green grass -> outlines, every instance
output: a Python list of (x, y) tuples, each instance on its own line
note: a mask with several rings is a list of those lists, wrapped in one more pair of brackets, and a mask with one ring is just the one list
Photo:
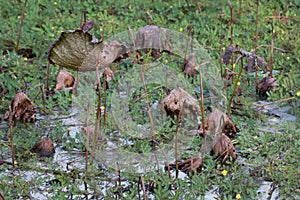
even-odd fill
[[(72, 155), (85, 150), (82, 143), (78, 144), (73, 137), (71, 140), (67, 133), (68, 126), (64, 126), (61, 120), (53, 120), (49, 117), (58, 109), (61, 115), (69, 113), (73, 96), (66, 91), (49, 97), (46, 101), (46, 107), (49, 115), (44, 114), (40, 85), (45, 83), (47, 60), (47, 52), (52, 42), (59, 37), (61, 31), (79, 28), (83, 10), (88, 18), (95, 20), (95, 26), (90, 32), (101, 40), (103, 30), (104, 39), (129, 29), (136, 29), (152, 24), (187, 34), (189, 27), (193, 27), (193, 38), (206, 49), (214, 62), (219, 64), (220, 50), (223, 46), (222, 55), (229, 44), (230, 30), (230, 11), (227, 1), (161, 1), (155, 2), (125, 1), (49, 1), (43, 0), (27, 2), (19, 47), (19, 56), (15, 51), (21, 19), (23, 3), (16, 0), (8, 1), (0, 0), (1, 6), (0, 52), (2, 56), (0, 60), (0, 88), (7, 90), (0, 97), (0, 113), (4, 114), (16, 92), (20, 90), (26, 92), (37, 108), (42, 118), (34, 124), (18, 124), (14, 129), (14, 138), (17, 160), (19, 164), (15, 169), (8, 165), (0, 165), (0, 192), (8, 199), (30, 198), (33, 191), (39, 193), (39, 187), (46, 187), (53, 199), (65, 199), (74, 195), (84, 196), (85, 191), (78, 188), (86, 182), (90, 187), (88, 193), (105, 199), (116, 198), (123, 199), (138, 198), (138, 186), (139, 174), (132, 174), (121, 170), (121, 175), (124, 180), (120, 187), (116, 187), (116, 181), (112, 179), (118, 173), (113, 169), (99, 170), (97, 164), (91, 165), (88, 173), (72, 164), (72, 170), (62, 169), (59, 164), (46, 159), (41, 166), (29, 150), (42, 134), (49, 132), (50, 136), (59, 147), (63, 146)], [(244, 93), (240, 100), (244, 105), (244, 110), (239, 111), (242, 116), (232, 114), (232, 119), (241, 130), (234, 142), (240, 159), (231, 165), (222, 165), (209, 156), (205, 157), (202, 173), (181, 179), (170, 180), (166, 172), (153, 170), (142, 173), (148, 197), (175, 199), (193, 199), (204, 196), (209, 190), (216, 189), (221, 199), (235, 199), (238, 193), (245, 199), (257, 199), (256, 192), (262, 180), (269, 180), (278, 185), (281, 199), (295, 199), (300, 197), (299, 180), (300, 182), (299, 159), (300, 135), (299, 128), (299, 98), (296, 93), (300, 91), (299, 75), (300, 35), (298, 28), (300, 12), (298, 1), (281, 1), (259, 1), (258, 24), (258, 46), (265, 45), (258, 49), (257, 54), (265, 57), (269, 65), (272, 30), (271, 26), (272, 22), (275, 33), (273, 64), (278, 85), (269, 95), (268, 100), (273, 101), (293, 97), (294, 99), (284, 104), (292, 107), (293, 115), (298, 117), (295, 123), (281, 123), (273, 125), (267, 121), (268, 116), (258, 114), (252, 107), (252, 103), (259, 98), (255, 93), (255, 74), (243, 72), (240, 82)], [(255, 40), (255, 18), (256, 0), (231, 2), (234, 9), (233, 43), (248, 51), (254, 50)], [(149, 152), (151, 144), (146, 140), (128, 137), (128, 133), (121, 133), (118, 137), (122, 138), (121, 142), (134, 143), (129, 150), (140, 152)], [(119, 130), (112, 117), (108, 112), (107, 125), (102, 131), (106, 139), (115, 139), (113, 130)], [(168, 65), (175, 71), (180, 72), (183, 59), (164, 54), (159, 63), (168, 60)], [(144, 113), (139, 109), (145, 104), (144, 100), (132, 106), (132, 114), (137, 121), (144, 122)], [(0, 158), (10, 159), (10, 142), (0, 139)], [(51, 64), (50, 73), (50, 90), (55, 89), (55, 78), (59, 67)], [(148, 85), (151, 104), (161, 95), (161, 91), (155, 91), (157, 85)], [(123, 63), (113, 66), (122, 71), (130, 71), (131, 63)], [(166, 124), (158, 133), (158, 138), (165, 138), (163, 134), (170, 124)], [(31, 170), (34, 174), (30, 182), (22, 175)], [(116, 81), (111, 84), (116, 88), (124, 76), (119, 73)], [(0, 128), (0, 138), (4, 137), (9, 131), (7, 127)], [(261, 131), (260, 127), (272, 127), (272, 131)], [(46, 184), (53, 179), (58, 180), (58, 184)], [(193, 149), (197, 149), (197, 141), (193, 141)], [(232, 90), (232, 85), (227, 90), (227, 96)], [(222, 175), (223, 170), (229, 171), (226, 176)], [(108, 91), (108, 99), (112, 98), (111, 91)], [(79, 161), (84, 165), (84, 157)], [(273, 18), (280, 14), (282, 18)], [(147, 55), (142, 55), (145, 61)], [(109, 110), (114, 105), (108, 105)], [(193, 84), (198, 85), (198, 80)], [(248, 61), (244, 60), (244, 66)], [(235, 67), (236, 73), (239, 67)], [(68, 137), (69, 143), (65, 143)], [(150, 186), (153, 180), (154, 186)]]

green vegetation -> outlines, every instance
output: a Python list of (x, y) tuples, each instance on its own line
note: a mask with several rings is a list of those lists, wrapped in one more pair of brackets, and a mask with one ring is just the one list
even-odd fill
[[(11, 100), (18, 91), (25, 92), (37, 108), (38, 120), (33, 124), (17, 123), (13, 130), (17, 165), (0, 164), (0, 193), (7, 199), (80, 199), (85, 197), (99, 199), (132, 199), (143, 198), (144, 192), (142, 187), (144, 184), (147, 198), (164, 199), (203, 199), (207, 193), (213, 191), (222, 199), (259, 199), (257, 191), (263, 181), (270, 181), (274, 183), (271, 193), (278, 187), (280, 199), (296, 199), (300, 197), (300, 176), (299, 163), (300, 133), (299, 129), (300, 105), (300, 56), (300, 36), (299, 29), (300, 3), (296, 0), (266, 1), (252, 0), (231, 2), (233, 9), (232, 21), (228, 1), (128, 1), (103, 1), (91, 0), (83, 1), (45, 0), (27, 1), (21, 33), (19, 31), (25, 2), (14, 0), (8, 1), (0, 0), (1, 27), (0, 32), (0, 117), (4, 117)], [(52, 42), (57, 39), (63, 30), (73, 30), (81, 26), (84, 11), (88, 20), (94, 20), (95, 24), (90, 33), (100, 40), (105, 39), (128, 29), (138, 29), (148, 25), (155, 25), (177, 31), (190, 36), (206, 49), (213, 60), (223, 72), (231, 70), (237, 75), (240, 67), (248, 63), (246, 58), (235, 65), (217, 64), (231, 42), (249, 52), (257, 48), (255, 54), (265, 58), (278, 84), (273, 91), (267, 91), (266, 96), (256, 95), (256, 77), (255, 72), (242, 71), (240, 80), (235, 74), (229, 82), (224, 99), (228, 100), (233, 91), (235, 82), (244, 91), (239, 97), (235, 96), (234, 100), (243, 105), (243, 109), (234, 109), (230, 116), (232, 120), (241, 130), (233, 141), (239, 159), (231, 165), (222, 164), (210, 155), (204, 155), (202, 169), (200, 173), (176, 179), (162, 169), (143, 171), (143, 173), (133, 173), (104, 166), (97, 158), (102, 156), (96, 154), (94, 161), (90, 155), (88, 170), (84, 169), (85, 161), (85, 140), (80, 131), (74, 136), (70, 136), (69, 132), (73, 122), (66, 124), (62, 121), (72, 115), (72, 105), (74, 94), (64, 90), (54, 94), (58, 66), (52, 64), (50, 68), (49, 86), (50, 94), (43, 103), (42, 94), (45, 90), (48, 60), (47, 53)], [(110, 110), (118, 109), (111, 104), (115, 95), (112, 89), (105, 90), (107, 112), (105, 126), (102, 119), (101, 134), (105, 140), (115, 143), (125, 143), (128, 151), (146, 154), (152, 151), (151, 134), (141, 138), (140, 130), (133, 125), (148, 123), (147, 103), (154, 107), (158, 100), (165, 97), (165, 87), (157, 84), (147, 84), (148, 101), (144, 93), (143, 83), (139, 82), (139, 87), (130, 97), (130, 110), (127, 114), (133, 118), (135, 123), (121, 122), (132, 134), (120, 132), (120, 123), (116, 122)], [(289, 114), (296, 116), (296, 121), (291, 122), (259, 112), (252, 104), (260, 99), (283, 102), (274, 104), (274, 108), (289, 107)], [(60, 151), (59, 158), (40, 160), (29, 150), (43, 135), (48, 135), (55, 143), (56, 151)], [(0, 160), (10, 161), (11, 153), (8, 123), (0, 121)], [(156, 130), (155, 136), (162, 146), (166, 140), (174, 139), (176, 121), (169, 119)], [(118, 71), (113, 81), (109, 83), (112, 88), (118, 88), (126, 72), (139, 65), (128, 60), (124, 60), (119, 63), (114, 63), (112, 68)], [(180, 74), (183, 59), (164, 53), (158, 60)], [(188, 151), (180, 155), (180, 159), (197, 156), (202, 140), (196, 137), (191, 142)], [(195, 97), (199, 96), (199, 76), (189, 81), (193, 87)], [(145, 53), (141, 52), (139, 61), (152, 63), (156, 62)], [(269, 74), (260, 69), (258, 73), (258, 81)], [(115, 166), (121, 165), (122, 158), (112, 161)], [(258, 20), (256, 22), (256, 13), (258, 3)], [(256, 36), (256, 24), (259, 29)], [(175, 156), (168, 161), (175, 161)], [(161, 123), (155, 120), (154, 125)], [(76, 76), (76, 71), (70, 71)]]

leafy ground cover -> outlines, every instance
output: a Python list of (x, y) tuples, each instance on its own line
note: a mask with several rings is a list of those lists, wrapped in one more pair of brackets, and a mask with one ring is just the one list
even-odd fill
[[(166, 199), (208, 199), (211, 192), (221, 199), (257, 199), (264, 198), (263, 194), (256, 194), (263, 181), (272, 183), (266, 192), (271, 196), (274, 191), (279, 192), (280, 199), (297, 199), (300, 195), (299, 147), (300, 143), (299, 118), (300, 74), (299, 68), (300, 42), (299, 28), (300, 4), (296, 1), (213, 1), (209, 2), (201, 1), (146, 2), (132, 1), (39, 1), (23, 1), (1, 1), (0, 77), (0, 111), (1, 115), (0, 136), (0, 195), (0, 199), (78, 199), (82, 198), (117, 199), (139, 198)], [(210, 155), (203, 155), (202, 171), (182, 178), (170, 177), (163, 168), (146, 170), (141, 173), (133, 173), (126, 168), (122, 168), (122, 159), (109, 161), (117, 164), (110, 168), (102, 164), (101, 156), (108, 160), (106, 153), (92, 150), (89, 162), (85, 162), (85, 138), (80, 131), (71, 129), (75, 124), (67, 120), (73, 117), (72, 103), (76, 101), (75, 95), (66, 90), (54, 93), (59, 66), (52, 64), (50, 68), (49, 87), (49, 95), (44, 99), (42, 93), (46, 93), (46, 82), (48, 59), (47, 53), (53, 41), (57, 39), (61, 31), (78, 29), (84, 20), (83, 11), (87, 18), (95, 21), (94, 27), (89, 32), (100, 40), (104, 40), (129, 29), (134, 30), (150, 25), (155, 25), (181, 33), (198, 42), (208, 53), (223, 76), (225, 94), (220, 101), (224, 101), (223, 111), (228, 111), (228, 101), (238, 85), (243, 94), (234, 96), (236, 109), (231, 109), (230, 118), (241, 130), (233, 141), (238, 157), (234, 164), (222, 164)], [(101, 132), (108, 141), (114, 141), (130, 146), (130, 152), (150, 153), (154, 144), (137, 134), (140, 130), (130, 123), (125, 129), (133, 134), (121, 132), (120, 124), (125, 127), (127, 121), (116, 121), (110, 110), (119, 110), (110, 102), (118, 102), (112, 89), (105, 92), (102, 86), (102, 94), (106, 94), (106, 105), (102, 104), (103, 110), (107, 107), (106, 125), (101, 126)], [(166, 87), (156, 84), (147, 85), (149, 99), (142, 95), (143, 87), (142, 81), (133, 81), (136, 77), (126, 76), (122, 73), (116, 73), (115, 79), (119, 81), (111, 82), (111, 88), (124, 88), (120, 80), (132, 81), (137, 92), (132, 95), (130, 101), (130, 116), (139, 124), (148, 123), (147, 100), (154, 107), (159, 99), (164, 99)], [(37, 121), (33, 124), (17, 123), (13, 128), (16, 163), (11, 163), (11, 140), (9, 140), (9, 124), (2, 120), (12, 99), (19, 90), (25, 92), (37, 108)], [(243, 70), (239, 75), (239, 69), (251, 61), (246, 59), (237, 63), (230, 62), (226, 65), (220, 61), (229, 45), (252, 52), (266, 59), (268, 69), (260, 69), (257, 74)], [(36, 157), (30, 150), (40, 137), (47, 135), (54, 141), (59, 156), (42, 160)], [(158, 60), (179, 74), (178, 79), (185, 79), (181, 69), (184, 59), (164, 53)], [(174, 122), (166, 120), (166, 124), (153, 123), (161, 129), (155, 134), (161, 143), (175, 137)], [(274, 90), (260, 94), (256, 93), (256, 76), (260, 80), (271, 73), (276, 79)], [(181, 155), (181, 160), (198, 154), (201, 149), (202, 140), (196, 137), (191, 142), (188, 150)], [(127, 72), (134, 68), (139, 68), (139, 63), (124, 60), (111, 66), (115, 71)], [(148, 53), (141, 52), (140, 57), (134, 59), (146, 63), (155, 63)], [(199, 73), (192, 83), (195, 98), (199, 99)], [(275, 104), (255, 108), (261, 99), (271, 102), (282, 101)], [(171, 162), (176, 158), (171, 149), (168, 155)], [(274, 112), (285, 107), (286, 111)], [(75, 77), (77, 72), (69, 70)], [(144, 101), (136, 101), (140, 97)], [(230, 72), (235, 75), (229, 77)]]

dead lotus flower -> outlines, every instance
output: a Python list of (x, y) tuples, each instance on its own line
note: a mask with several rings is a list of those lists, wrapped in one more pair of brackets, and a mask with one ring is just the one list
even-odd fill
[(270, 91), (274, 90), (275, 86), (277, 86), (276, 78), (275, 78), (268, 76), (266, 77), (265, 77), (261, 80), (257, 86), (257, 90), (260, 95), (265, 96), (268, 91)]
[(60, 70), (57, 76), (56, 81), (57, 81), (56, 86), (56, 90), (61, 90), (65, 88), (68, 89), (72, 89), (73, 85), (74, 85), (75, 79), (73, 75), (69, 72), (64, 70)]
[(193, 116), (196, 120), (198, 114), (200, 113), (200, 108), (198, 104), (198, 101), (181, 88), (180, 87), (172, 90), (169, 95), (165, 97), (162, 103), (163, 108), (166, 113), (166, 115), (171, 117), (173, 118), (178, 115), (181, 114), (182, 117), (189, 115)]
[(230, 137), (234, 137), (239, 130), (235, 124), (231, 121), (227, 115), (218, 109), (216, 109), (205, 119), (204, 126), (206, 131), (215, 135), (218, 134), (224, 133)]
[(214, 154), (218, 155), (220, 160), (223, 162), (224, 162), (230, 157), (234, 160), (232, 161), (236, 160), (236, 156), (235, 149), (232, 142), (231, 142), (230, 138), (223, 133), (215, 139), (212, 146), (212, 150)]
[(31, 152), (38, 153), (36, 154), (40, 157), (52, 157), (55, 152), (54, 145), (51, 139), (48, 136), (41, 139), (41, 140), (32, 147)]
[(6, 112), (4, 119), (5, 120), (9, 120), (9, 118), (10, 114), (12, 115), (12, 120), (19, 120), (25, 123), (26, 122), (34, 122), (35, 120), (35, 116), (36, 112), (35, 108), (32, 104), (30, 100), (26, 94), (22, 92), (20, 92), (16, 94), (12, 100), (10, 106), (11, 106), (11, 114), (10, 112), (10, 110)]
[(196, 73), (195, 67), (196, 59), (194, 53), (191, 53), (188, 58), (184, 60), (184, 62), (182, 66), (182, 71), (189, 77), (193, 77)]

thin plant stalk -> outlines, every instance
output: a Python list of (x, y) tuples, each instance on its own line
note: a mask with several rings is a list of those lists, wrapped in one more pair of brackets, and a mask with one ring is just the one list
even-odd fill
[(85, 147), (86, 149), (85, 154), (86, 158), (85, 163), (85, 168), (87, 174), (88, 169), (88, 165), (89, 153), (88, 149), (89, 149), (90, 136), (89, 125), (90, 107), (90, 101), (88, 101), (87, 107), (86, 122), (86, 128), (87, 126), (86, 133), (86, 147)]
[(273, 75), (273, 65), (274, 49), (274, 45), (275, 35), (274, 24), (274, 20), (272, 19), (271, 18), (272, 22), (271, 24), (272, 28), (272, 38), (271, 43), (270, 58), (270, 71), (269, 76), (272, 77)]
[(22, 9), (22, 13), (20, 21), (21, 21), (20, 24), (20, 25), (18, 33), (18, 38), (16, 46), (16, 52), (18, 52), (20, 40), (22, 31), (22, 29), (24, 21), (25, 12), (27, 0), (24, 0), (23, 8)]
[(168, 89), (168, 78), (167, 69), (165, 68), (166, 73), (165, 80), (165, 90), (167, 96), (169, 94)]
[(204, 140), (204, 149), (205, 153), (207, 149), (206, 141), (207, 137), (206, 139), (205, 125), (204, 122), (205, 124), (204, 116), (205, 118), (204, 113), (205, 115), (204, 110), (204, 99), (203, 88), (202, 77), (202, 73), (201, 69), (199, 70), (200, 74), (199, 72), (200, 80), (200, 86), (201, 102), (201, 122), (203, 134)]
[(14, 121), (13, 120), (13, 115), (11, 106), (9, 106), (9, 125), (10, 135), (11, 149), (12, 161), (12, 165), (15, 166), (15, 158), (14, 145), (13, 130)]
[[(233, 7), (230, 1), (231, 0), (228, 0), (228, 2), (230, 10), (230, 45), (233, 45), (233, 26), (234, 22), (233, 17)], [(232, 53), (231, 63), (232, 67), (232, 71), (234, 71), (234, 56)], [(234, 80), (234, 76), (231, 77), (232, 82), (232, 84)]]
[[(254, 53), (256, 54), (257, 49), (258, 45), (258, 14), (259, 4), (259, 0), (256, 0), (256, 14), (255, 29), (256, 29), (255, 32), (255, 44)], [(255, 70), (255, 82), (257, 88), (258, 82), (258, 70)]]
[[(155, 135), (155, 133), (153, 121), (151, 113), (151, 109), (149, 101), (148, 94), (145, 81), (144, 70), (144, 68), (141, 64), (140, 69), (141, 73), (141, 77), (144, 89), (146, 102), (147, 106), (147, 111), (149, 118), (151, 129), (152, 140), (154, 141), (156, 140)], [(155, 143), (153, 146), (153, 150), (155, 153), (154, 153), (157, 166), (158, 174), (159, 172), (159, 165), (157, 157), (156, 152)], [(151, 56), (152, 49), (150, 49), (147, 55), (146, 62), (146, 66), (148, 65), (150, 54)]]
[(41, 87), (42, 96), (42, 100), (44, 111), (45, 114), (46, 112), (46, 107), (45, 96), (44, 92), (45, 94), (44, 89), (44, 85), (43, 84), (39, 87)]
[(169, 163), (168, 158), (165, 152), (158, 142), (155, 140), (152, 142), (155, 143), (160, 149), (165, 159), (165, 162), (167, 166), (168, 172), (168, 176), (171, 180), (171, 176)]
[(106, 124), (106, 109), (107, 111), (106, 106), (107, 91), (107, 74), (104, 74), (104, 92), (103, 97), (104, 95), (103, 99), (104, 97), (104, 103), (103, 101), (104, 107), (103, 122), (104, 127)]
[(48, 59), (47, 68), (46, 83), (46, 96), (48, 99), (49, 93), (49, 83), (50, 69), (50, 62)]
[(235, 95), (238, 83), (240, 79), (241, 73), (242, 75), (243, 65), (243, 57), (242, 55), (238, 57), (236, 61), (237, 64), (238, 62), (241, 58), (241, 64), (238, 75), (235, 82), (234, 86), (233, 91), (228, 101), (227, 113), (228, 117), (230, 117), (231, 111), (231, 107), (232, 101)]
[(143, 177), (144, 176), (140, 176), (139, 179), (139, 181), (141, 184), (143, 192), (143, 199), (146, 200), (147, 199), (146, 196), (146, 191), (144, 182)]
[[(219, 66), (220, 64), (220, 73), (222, 79), (223, 77), (223, 66), (222, 55), (221, 57), (222, 53), (222, 50), (224, 42), (224, 38), (223, 38), (221, 43), (219, 51), (220, 51)], [(225, 77), (225, 74), (224, 75)]]
[(175, 179), (177, 179), (179, 174), (178, 159), (178, 135), (179, 125), (180, 117), (180, 113), (176, 115), (176, 128), (175, 143), (175, 163), (176, 171), (176, 175)]
[(97, 65), (96, 69), (96, 73), (98, 88), (98, 99), (97, 106), (96, 119), (94, 131), (93, 143), (92, 150), (92, 157), (91, 164), (93, 164), (94, 157), (95, 153), (96, 145), (97, 135), (98, 137), (98, 132), (100, 133), (101, 124), (100, 119), (101, 121), (101, 83), (99, 75), (99, 68)]
[(234, 44), (233, 43), (233, 22), (234, 24), (233, 17), (233, 7), (230, 1), (231, 0), (228, 0), (228, 2), (230, 10), (230, 45)]
[(288, 98), (282, 99), (272, 102), (271, 102), (261, 105), (255, 107), (258, 108), (264, 107), (270, 105), (271, 105), (282, 102), (291, 100), (297, 98), (295, 97), (290, 97)]

